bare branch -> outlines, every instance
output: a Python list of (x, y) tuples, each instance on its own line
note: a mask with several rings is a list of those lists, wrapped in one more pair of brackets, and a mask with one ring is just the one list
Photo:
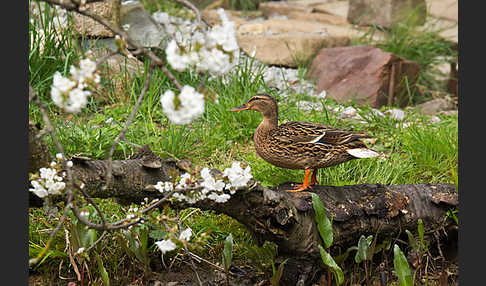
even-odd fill
[(189, 8), (195, 13), (196, 19), (199, 24), (202, 23), (201, 16), (199, 10), (195, 5), (190, 2), (186, 0), (174, 0), (179, 3), (180, 3)]
[(150, 65), (146, 77), (144, 85), (135, 105), (133, 108), (124, 128), (116, 138), (113, 143), (110, 150), (108, 158), (109, 163), (108, 166), (106, 183), (105, 188), (107, 188), (111, 184), (112, 178), (112, 158), (116, 147), (125, 135), (137, 112), (140, 105), (149, 86), (152, 73), (153, 69), (153, 65)]

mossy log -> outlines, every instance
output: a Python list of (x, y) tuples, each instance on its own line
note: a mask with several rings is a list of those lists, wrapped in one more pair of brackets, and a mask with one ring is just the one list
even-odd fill
[[(458, 195), (454, 185), (448, 184), (412, 184), (396, 185), (364, 184), (345, 186), (315, 186), (308, 192), (292, 193), (284, 191), (291, 187), (289, 182), (276, 187), (264, 187), (256, 181), (252, 180), (247, 188), (239, 190), (226, 203), (216, 203), (210, 200), (204, 200), (191, 205), (185, 203), (171, 202), (173, 208), (181, 208), (193, 207), (225, 214), (235, 219), (247, 227), (255, 241), (260, 245), (267, 241), (277, 244), (279, 259), (289, 258), (280, 285), (307, 285), (318, 278), (323, 268), (318, 245), (323, 245), (315, 221), (310, 192), (316, 193), (324, 203), (328, 216), (332, 216), (334, 240), (331, 250), (333, 254), (357, 244), (361, 235), (378, 234), (379, 237), (397, 237), (407, 229), (413, 232), (417, 229), (418, 218), (423, 220), (426, 232), (441, 229), (447, 234), (453, 227), (453, 222), (445, 216), (448, 210), (458, 205)], [(151, 198), (161, 197), (160, 193), (145, 187), (155, 184), (159, 181), (169, 181), (172, 176), (176, 176), (188, 168), (183, 162), (172, 159), (160, 159), (148, 147), (144, 148), (126, 160), (113, 160), (113, 184), (104, 190), (106, 172), (109, 162), (102, 160), (91, 160), (84, 158), (73, 158), (73, 177), (75, 181), (84, 183), (86, 192), (93, 198), (117, 198), (121, 203), (140, 202), (146, 197)], [(31, 196), (30, 207), (38, 207), (43, 204)], [(31, 159), (40, 158), (31, 154)]]

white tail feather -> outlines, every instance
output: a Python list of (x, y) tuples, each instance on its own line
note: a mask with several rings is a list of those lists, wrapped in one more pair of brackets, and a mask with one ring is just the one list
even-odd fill
[(370, 158), (379, 156), (379, 153), (376, 152), (370, 149), (364, 148), (357, 148), (355, 149), (350, 149), (346, 150), (349, 154), (357, 158)]

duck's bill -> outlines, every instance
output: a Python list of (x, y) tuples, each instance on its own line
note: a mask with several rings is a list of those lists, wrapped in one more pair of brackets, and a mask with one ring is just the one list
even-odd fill
[(250, 109), (249, 108), (247, 105), (243, 104), (244, 105), (241, 105), (230, 110), (232, 112), (236, 112), (246, 110)]

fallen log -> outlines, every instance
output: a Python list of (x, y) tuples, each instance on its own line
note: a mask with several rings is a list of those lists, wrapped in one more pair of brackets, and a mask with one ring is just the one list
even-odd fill
[[(324, 203), (328, 216), (332, 216), (334, 240), (330, 253), (335, 254), (338, 249), (345, 249), (357, 244), (360, 236), (379, 233), (380, 237), (396, 237), (406, 229), (414, 232), (417, 228), (417, 219), (423, 219), (426, 232), (441, 229), (448, 231), (453, 224), (451, 220), (447, 219), (446, 213), (449, 209), (458, 205), (458, 194), (453, 184), (415, 184), (397, 185), (361, 184), (348, 186), (313, 186), (311, 191), (317, 194)], [(173, 208), (181, 208), (193, 207), (225, 214), (235, 219), (247, 227), (257, 244), (262, 245), (266, 240), (277, 244), (279, 258), (288, 258), (280, 285), (307, 285), (318, 278), (323, 269), (318, 246), (323, 245), (315, 221), (310, 192), (291, 193), (283, 191), (291, 187), (289, 182), (273, 188), (265, 187), (252, 179), (247, 187), (239, 190), (225, 203), (217, 203), (208, 199), (191, 204), (175, 201), (169, 202)], [(104, 188), (108, 161), (83, 158), (72, 158), (73, 164), (72, 168), (74, 181), (85, 185), (84, 190), (93, 198), (115, 198), (124, 203), (139, 203), (146, 197), (150, 199), (161, 197), (162, 194), (146, 186), (155, 184), (159, 181), (167, 181), (185, 171), (190, 171), (184, 162), (171, 159), (160, 159), (147, 146), (128, 159), (113, 161), (113, 182), (108, 188)], [(30, 206), (35, 208), (42, 205), (31, 199)], [(215, 173), (222, 173), (217, 170), (211, 170)]]

